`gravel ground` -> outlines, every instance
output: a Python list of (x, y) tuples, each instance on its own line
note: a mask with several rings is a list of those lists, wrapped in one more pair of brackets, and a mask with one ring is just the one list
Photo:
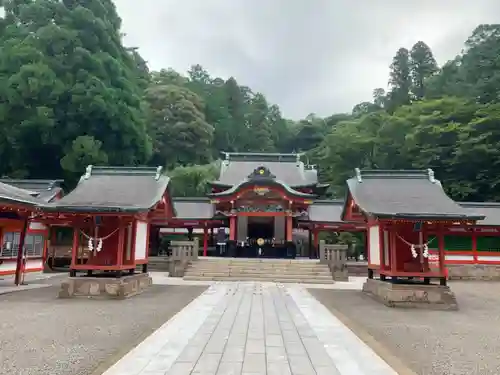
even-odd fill
[(205, 290), (204, 286), (177, 286), (155, 285), (142, 294), (127, 300), (100, 300), (74, 299), (62, 300), (56, 298), (59, 287), (60, 278), (55, 278), (51, 287), (17, 292), (0, 296), (0, 375), (84, 375), (97, 374), (111, 365)]
[(452, 290), (456, 293), (460, 310), (456, 312), (403, 309), (394, 309), (388, 308), (358, 291), (308, 289), (308, 291), (334, 313), (340, 312), (339, 317), (347, 317), (346, 324), (352, 323), (351, 329), (362, 338), (363, 331), (370, 335), (393, 355), (399, 359), (419, 375), (500, 375), (500, 283), (486, 282), (457, 282), (450, 283)]

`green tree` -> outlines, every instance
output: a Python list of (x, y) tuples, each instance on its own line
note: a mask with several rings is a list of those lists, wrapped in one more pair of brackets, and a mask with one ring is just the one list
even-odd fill
[(386, 93), (384, 89), (382, 88), (377, 88), (373, 90), (373, 95), (372, 93), (373, 98), (373, 102), (377, 107), (381, 108), (385, 108), (387, 98), (386, 97)]
[(60, 176), (64, 171), (71, 176), (74, 171), (63, 169), (70, 164), (62, 162), (67, 152), (72, 153), (74, 142), (81, 143), (79, 137), (86, 135), (101, 143), (100, 153), (111, 163), (119, 165), (143, 163), (150, 157), (151, 145), (146, 131), (144, 110), (136, 60), (122, 44), (120, 37), (120, 21), (114, 5), (110, 0), (81, 2), (77, 1), (28, 0), (24, 1), (4, 0), (4, 7), (9, 24), (2, 40), (0, 58), (0, 120), (3, 131), (8, 135), (9, 153), (12, 157), (3, 173), (35, 177)]
[(390, 91), (388, 95), (388, 107), (391, 111), (402, 105), (409, 104), (411, 101), (411, 88), (412, 84), (410, 70), (409, 51), (405, 48), (400, 48), (397, 52), (390, 67), (390, 77), (389, 81)]
[(213, 181), (217, 179), (220, 166), (219, 163), (212, 163), (212, 164), (189, 166), (179, 166), (172, 170), (168, 174), (171, 180), (172, 195), (176, 197), (204, 197), (209, 191), (209, 187), (208, 182)]
[(465, 43), (466, 49), (461, 61), (461, 66), (466, 82), (470, 85), (471, 89), (469, 96), (476, 98), (479, 102), (484, 103), (498, 102), (500, 99), (500, 24), (484, 24), (477, 27)]
[(213, 127), (205, 121), (203, 110), (203, 103), (200, 97), (189, 89), (173, 85), (160, 85), (152, 84), (146, 91), (146, 99), (149, 106), (151, 134), (154, 141), (154, 150), (153, 163), (161, 165), (172, 166), (191, 164), (203, 164), (209, 162), (211, 158), (211, 146), (213, 134)]
[(257, 93), (252, 99), (250, 104), (249, 113), (247, 117), (248, 128), (247, 151), (262, 152), (272, 152), (276, 149), (273, 143), (271, 124), (269, 117), (269, 107), (266, 99), (263, 94)]
[(421, 100), (425, 95), (425, 86), (426, 80), (436, 73), (438, 69), (438, 67), (431, 50), (423, 41), (418, 41), (412, 48), (410, 52), (410, 67), (412, 82), (412, 93), (417, 100)]

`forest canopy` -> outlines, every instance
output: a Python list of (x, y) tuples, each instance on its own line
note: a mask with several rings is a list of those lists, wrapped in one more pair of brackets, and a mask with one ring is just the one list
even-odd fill
[(247, 152), (305, 152), (309, 161), (317, 165), (322, 181), (331, 184), (329, 196), (342, 196), (345, 182), (355, 167), (388, 169), (433, 168), (452, 197), (458, 200), (495, 200), (500, 198), (500, 98), (500, 25), (492, 24), (479, 25), (464, 43), (463, 52), (439, 67), (430, 48), (424, 41), (398, 49), (391, 63), (387, 89), (373, 88), (373, 101), (356, 104), (350, 113), (335, 113), (323, 118), (312, 114), (299, 121), (284, 118), (278, 105), (269, 102), (265, 95), (239, 83), (235, 77), (223, 78), (213, 76), (195, 61), (185, 75), (167, 67), (159, 71), (150, 71), (138, 49), (124, 46), (121, 31), (121, 21), (112, 0), (3, 0), (5, 15), (0, 20), (0, 175), (19, 178), (64, 178), (73, 184), (88, 164), (105, 165), (164, 165), (173, 179), (174, 195), (204, 195), (207, 181), (217, 177), (220, 151)]

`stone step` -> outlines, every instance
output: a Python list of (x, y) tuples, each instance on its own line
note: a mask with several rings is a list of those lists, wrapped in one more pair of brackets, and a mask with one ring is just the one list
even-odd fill
[(184, 276), (183, 280), (200, 281), (261, 281), (270, 282), (293, 283), (321, 284), (332, 284), (335, 282), (331, 279), (301, 278), (289, 278), (277, 277), (273, 275), (268, 276), (257, 276), (253, 277), (249, 276)]
[(262, 273), (248, 272), (239, 272), (221, 271), (213, 272), (215, 271), (201, 272), (194, 272), (186, 271), (184, 276), (239, 276), (266, 277), (268, 276), (284, 278), (299, 278), (322, 279), (330, 279), (332, 278), (331, 274), (317, 274), (319, 275), (297, 273), (277, 274)]
[(310, 278), (319, 277), (332, 277), (332, 274), (329, 272), (314, 273), (294, 272), (266, 272), (246, 271), (248, 270), (240, 271), (218, 270), (210, 270), (200, 271), (186, 270), (184, 274), (187, 275), (205, 275), (212, 274), (235, 275), (273, 275), (277, 277), (286, 277), (289, 275), (299, 275), (303, 277), (312, 277)]
[(205, 270), (187, 268), (186, 274), (204, 274), (208, 273), (243, 274), (260, 274), (267, 275), (265, 274), (281, 275), (285, 275), (294, 274), (308, 276), (312, 277), (317, 276), (331, 276), (331, 272), (327, 270), (323, 271), (312, 271), (306, 272), (299, 270), (277, 271), (272, 272), (265, 270), (238, 269), (203, 269)]
[(204, 258), (198, 258), (196, 261), (199, 263), (221, 263), (225, 264), (232, 263), (239, 263), (252, 264), (258, 263), (263, 264), (261, 263), (270, 264), (296, 264), (300, 265), (305, 264), (319, 264), (319, 259), (305, 260), (283, 259), (268, 259), (264, 258), (258, 259), (248, 259), (228, 258), (224, 258), (213, 260), (208, 260)]
[(330, 269), (327, 267), (318, 267), (308, 268), (292, 267), (282, 268), (278, 267), (274, 268), (266, 267), (262, 267), (246, 266), (248, 267), (240, 266), (236, 267), (232, 266), (223, 266), (221, 265), (212, 267), (189, 265), (189, 269), (204, 270), (212, 270), (227, 269), (238, 270), (242, 269), (267, 271), (274, 272), (285, 272), (291, 270), (297, 270), (305, 272), (327, 271)]
[(255, 263), (237, 262), (233, 263), (213, 262), (207, 262), (193, 261), (192, 264), (195, 265), (210, 267), (215, 266), (247, 266), (258, 267), (281, 268), (313, 268), (319, 266), (325, 266), (325, 264), (313, 263), (296, 264), (286, 263), (268, 263), (264, 262), (260, 263), (256, 262)]
[(189, 266), (196, 268), (225, 268), (229, 267), (236, 268), (247, 268), (270, 269), (310, 269), (325, 268), (329, 267), (326, 265), (310, 265), (306, 266), (284, 265), (279, 265), (257, 264), (219, 264), (215, 263), (213, 264), (209, 264), (193, 262)]

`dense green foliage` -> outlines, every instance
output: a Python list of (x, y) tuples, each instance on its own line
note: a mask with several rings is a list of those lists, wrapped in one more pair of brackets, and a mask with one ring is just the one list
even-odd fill
[(345, 178), (351, 175), (353, 168), (433, 168), (453, 197), (462, 200), (494, 200), (500, 198), (500, 98), (500, 25), (479, 25), (467, 40), (461, 54), (441, 67), (437, 65), (430, 48), (423, 42), (399, 48), (390, 64), (389, 89), (374, 88), (373, 101), (357, 104), (349, 114), (334, 114), (325, 118), (311, 115), (302, 120), (292, 121), (283, 117), (278, 106), (268, 102), (265, 95), (238, 83), (235, 78), (213, 77), (199, 65), (193, 65), (185, 76), (169, 68), (151, 73), (137, 49), (123, 47), (120, 30), (121, 21), (111, 0), (3, 0), (5, 15), (0, 24), (0, 176), (39, 178), (64, 177), (74, 182), (88, 164), (130, 165), (165, 165), (170, 171), (175, 196), (204, 195), (207, 182), (217, 177), (217, 161), (220, 151), (307, 152), (308, 160), (318, 165), (322, 181), (332, 183), (330, 195), (342, 196)]

